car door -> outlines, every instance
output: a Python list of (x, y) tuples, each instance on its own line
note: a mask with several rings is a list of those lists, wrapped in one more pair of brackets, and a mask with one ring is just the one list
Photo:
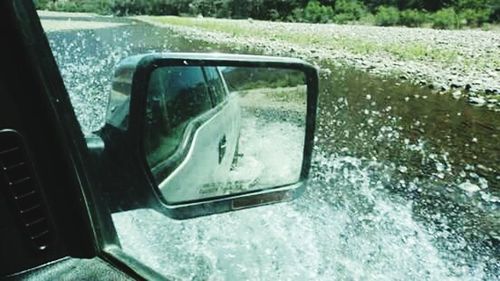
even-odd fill
[[(77, 278), (85, 279), (108, 273), (111, 278), (128, 279), (127, 275), (98, 256), (101, 251), (86, 203), (94, 196), (98, 189), (86, 164), (90, 161), (86, 145), (52, 54), (31, 1), (1, 1), (0, 6), (0, 30), (3, 35), (0, 57), (2, 61), (0, 81), (0, 270), (0, 279), (53, 280), (69, 276), (76, 266), (83, 269)], [(112, 223), (106, 226), (104, 212), (100, 225), (113, 233)], [(103, 239), (114, 240), (112, 234)], [(99, 212), (97, 207), (90, 212)]]
[[(168, 177), (158, 183), (161, 191), (168, 202), (187, 201), (205, 197), (213, 196), (213, 188), (216, 184), (224, 181), (224, 177), (231, 166), (237, 145), (239, 128), (239, 108), (236, 97), (228, 98), (227, 91), (218, 72), (215, 67), (173, 67), (166, 70), (159, 69), (153, 72), (153, 78), (149, 88), (150, 93), (148, 97), (148, 119), (146, 129), (146, 139), (145, 143), (148, 163), (155, 174), (162, 174), (163, 168), (171, 171)], [(177, 161), (170, 161), (174, 157), (182, 158)], [(192, 125), (196, 122), (201, 124), (196, 128)], [(163, 77), (161, 81), (154, 77)], [(158, 71), (167, 71), (170, 73), (162, 73)], [(163, 133), (163, 138), (157, 135)], [(185, 146), (180, 144), (186, 142)]]

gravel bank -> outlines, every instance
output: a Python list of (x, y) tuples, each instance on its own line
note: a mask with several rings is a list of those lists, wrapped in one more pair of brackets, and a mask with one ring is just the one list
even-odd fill
[[(419, 28), (363, 26), (324, 24), (287, 23), (247, 20), (207, 19), (203, 18), (191, 20), (206, 23), (206, 28), (165, 23), (162, 17), (139, 16), (135, 18), (151, 24), (168, 28), (190, 39), (202, 39), (211, 43), (233, 44), (237, 50), (246, 50), (257, 49), (266, 54), (294, 56), (316, 61), (326, 59), (347, 64), (366, 71), (380, 75), (394, 75), (420, 85), (426, 85), (438, 93), (451, 93), (453, 98), (465, 98), (474, 106), (484, 106), (500, 111), (500, 33), (493, 31), (469, 30), (438, 30)], [(311, 34), (322, 34), (322, 42), (309, 42), (303, 44), (282, 40), (280, 36), (284, 34), (303, 34), (307, 36)], [(229, 31), (231, 26), (237, 25), (239, 29), (246, 29), (256, 32), (262, 31), (262, 36), (247, 36), (235, 33), (210, 30), (214, 23), (219, 24), (227, 24)], [(354, 51), (351, 47), (338, 48), (339, 44), (324, 44), (330, 40), (334, 42), (341, 41), (345, 44), (363, 45), (362, 49)]]

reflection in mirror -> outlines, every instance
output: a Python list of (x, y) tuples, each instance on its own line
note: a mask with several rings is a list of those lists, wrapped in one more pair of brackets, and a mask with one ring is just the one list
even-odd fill
[(150, 76), (148, 89), (144, 145), (148, 164), (164, 198), (170, 204), (180, 203), (256, 190), (261, 190), (295, 183), (299, 181), (302, 166), (305, 134), (306, 110), (306, 81), (304, 73), (297, 70), (269, 68), (215, 67), (185, 66), (169, 66), (155, 69)]

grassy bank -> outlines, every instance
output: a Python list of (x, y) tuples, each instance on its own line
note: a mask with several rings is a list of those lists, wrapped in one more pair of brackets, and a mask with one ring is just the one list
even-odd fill
[[(166, 16), (141, 16), (137, 19), (173, 29), (192, 39), (199, 39), (213, 43), (224, 43), (236, 46), (236, 50), (245, 50), (258, 49), (267, 54), (293, 56), (316, 60), (327, 59), (346, 63), (377, 74), (397, 75), (420, 84), (427, 84), (435, 90), (449, 92), (455, 89), (461, 89), (465, 95), (486, 93), (486, 100), (497, 98), (500, 93), (500, 49), (497, 44), (500, 40), (500, 33), (496, 31), (466, 30), (454, 31), (422, 28), (387, 27), (324, 24), (290, 23), (250, 20), (239, 20)], [(497, 104), (496, 100), (490, 103)]]

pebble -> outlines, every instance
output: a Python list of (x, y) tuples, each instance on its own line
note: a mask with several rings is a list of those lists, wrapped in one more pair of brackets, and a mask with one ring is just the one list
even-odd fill
[(471, 183), (468, 181), (465, 182), (458, 185), (459, 188), (470, 193), (476, 192), (480, 190), (479, 186), (475, 184)]
[(456, 99), (460, 99), (460, 98), (462, 95), (461, 91), (456, 91), (452, 93), (453, 98)]
[(320, 72), (326, 76), (327, 76), (331, 75), (332, 71), (328, 68), (322, 68), (321, 67)]
[(486, 100), (484, 98), (480, 97), (469, 97), (468, 101), (473, 105), (478, 107), (483, 106), (486, 102)]

